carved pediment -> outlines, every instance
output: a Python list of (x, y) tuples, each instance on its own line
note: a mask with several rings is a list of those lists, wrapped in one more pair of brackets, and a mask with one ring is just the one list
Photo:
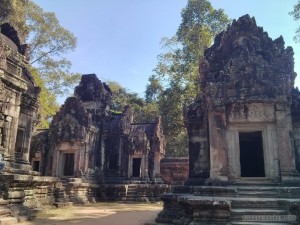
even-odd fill
[(211, 103), (216, 105), (230, 103), (238, 101), (242, 102), (253, 101), (267, 101), (286, 102), (290, 100), (290, 90), (294, 83), (295, 76), (293, 54), (293, 49), (290, 47), (285, 48), (282, 36), (273, 41), (262, 28), (257, 26), (254, 18), (250, 18), (250, 16), (246, 15), (233, 22), (229, 28), (217, 36), (212, 47), (206, 50), (205, 55), (205, 59), (201, 60), (200, 67), (201, 79), (203, 90)]

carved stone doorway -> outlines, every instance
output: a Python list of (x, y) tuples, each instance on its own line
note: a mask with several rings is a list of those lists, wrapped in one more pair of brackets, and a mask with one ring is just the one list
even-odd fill
[(63, 159), (64, 159), (63, 176), (73, 176), (74, 174), (74, 153), (65, 153)]
[(141, 158), (133, 158), (132, 165), (132, 177), (140, 177), (141, 175)]
[(253, 132), (239, 132), (240, 154), (241, 178), (242, 177), (265, 177), (264, 155), (263, 152), (262, 131), (257, 131)]

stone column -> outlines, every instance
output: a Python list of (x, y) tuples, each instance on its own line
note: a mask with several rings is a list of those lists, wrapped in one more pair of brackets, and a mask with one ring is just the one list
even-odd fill
[(277, 132), (278, 148), (278, 156), (280, 163), (281, 175), (283, 176), (287, 176), (292, 174), (295, 173), (296, 169), (295, 162), (295, 155), (293, 149), (292, 151), (290, 132), (291, 134), (291, 128), (290, 128), (288, 123), (290, 120), (291, 115), (287, 113), (287, 109), (286, 105), (281, 104), (277, 104), (276, 107), (276, 128)]
[(24, 136), (25, 136), (23, 141), (22, 152), (22, 158), (21, 163), (24, 164), (30, 164), (29, 160), (29, 156), (30, 152), (29, 153), (31, 139), (32, 135), (32, 131), (33, 119), (28, 116), (27, 123), (27, 127), (26, 127)]
[(296, 158), (296, 163), (298, 164), (296, 164), (298, 172), (300, 171), (300, 123), (298, 123), (294, 125), (294, 133), (293, 131), (294, 137), (294, 142)]
[(119, 144), (118, 149), (119, 147), (118, 152), (118, 164), (117, 168), (118, 172), (118, 175), (121, 176), (122, 172), (121, 174), (122, 166), (122, 156), (123, 140), (121, 136), (119, 139)]
[(14, 98), (10, 98), (7, 103), (7, 107), (9, 107), (8, 113), (9, 112), (10, 112), (12, 116), (6, 116), (6, 120), (8, 123), (9, 129), (7, 133), (8, 133), (7, 142), (8, 140), (8, 149), (10, 160), (11, 161), (15, 161), (15, 147), (17, 134), (19, 121), (20, 109), (21, 99), (21, 95), (17, 93), (14, 93)]
[(4, 130), (6, 138), (5, 139), (5, 144), (7, 147), (7, 152), (8, 160), (12, 162), (16, 161), (15, 160), (15, 142), (17, 133), (17, 129), (18, 125), (15, 120), (16, 119), (9, 116), (6, 116), (5, 119), (5, 126)]
[(211, 163), (210, 178), (219, 180), (224, 181), (228, 181), (228, 155), (226, 140), (226, 129), (225, 131), (226, 123), (226, 117), (224, 109), (220, 107), (216, 112), (210, 112), (208, 116), (209, 124), (210, 149), (210, 161)]
[(100, 150), (100, 155), (101, 159), (100, 164), (100, 170), (102, 174), (104, 172), (105, 156), (105, 134), (102, 134), (100, 139), (101, 143)]

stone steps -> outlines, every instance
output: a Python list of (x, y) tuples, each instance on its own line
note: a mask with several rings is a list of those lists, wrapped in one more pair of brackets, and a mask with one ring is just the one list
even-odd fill
[(128, 185), (128, 187), (126, 197), (126, 201), (129, 202), (135, 202), (137, 199), (137, 186), (135, 185)]
[[(2, 206), (0, 206), (0, 224), (3, 225), (7, 225), (16, 224), (18, 223), (18, 219), (14, 217), (10, 209), (6, 207), (3, 205)], [(2, 205), (3, 203), (2, 201)]]
[[(232, 225), (268, 225), (272, 224), (277, 225), (286, 225), (291, 223), (282, 219), (272, 220), (272, 218), (279, 216), (288, 216), (289, 214), (286, 208), (286, 204), (294, 195), (294, 193), (296, 197), (300, 192), (300, 188), (267, 187), (263, 186), (262, 187), (254, 186), (248, 187), (239, 187), (237, 190), (238, 196), (236, 199), (232, 199), (231, 203), (230, 218)], [(264, 216), (271, 216), (271, 219), (264, 219)]]
[(245, 209), (231, 209), (230, 211), (231, 215), (230, 217), (232, 221), (237, 221), (244, 222), (245, 218), (243, 217), (252, 216), (273, 216), (288, 215), (287, 211), (283, 209), (271, 209), (267, 208), (267, 209), (260, 208), (258, 209), (249, 208)]
[[(156, 222), (175, 224), (186, 224), (181, 222), (172, 223), (172, 219), (176, 218), (176, 215), (182, 212), (182, 207), (187, 207), (184, 205), (189, 205), (190, 208), (185, 208), (187, 215), (183, 215), (178, 221), (183, 217), (183, 220), (191, 218), (196, 225), (199, 218), (209, 216), (210, 209), (215, 213), (211, 217), (211, 224), (217, 224), (240, 225), (280, 225), (295, 224), (292, 217), (290, 210), (293, 205), (300, 205), (300, 200), (299, 196), (300, 192), (300, 187), (263, 186), (253, 185), (255, 186), (229, 186), (225, 187), (221, 186), (209, 186), (187, 187), (189, 188), (187, 193), (172, 193), (163, 195), (161, 198), (164, 202), (164, 208), (157, 218)], [(229, 213), (228, 222), (220, 222), (219, 217), (223, 218), (225, 210)], [(193, 213), (191, 209), (196, 209), (197, 213)]]
[(229, 224), (232, 225), (291, 225), (291, 223), (282, 223), (278, 222), (280, 223), (272, 222), (233, 222)]
[(194, 196), (199, 196), (234, 197), (241, 197), (250, 198), (255, 197), (260, 198), (258, 197), (269, 198), (300, 198), (300, 187), (288, 187), (270, 186), (266, 186), (253, 185), (249, 186), (229, 186), (225, 187), (219, 186), (212, 186), (186, 187), (178, 187), (173, 188), (173, 193), (193, 193)]
[(244, 199), (246, 198), (241, 199), (241, 198), (239, 199), (233, 199), (231, 202), (231, 207), (234, 209), (240, 209), (244, 208), (248, 209), (251, 208), (258, 209), (256, 208), (280, 209), (284, 209), (285, 205), (286, 204), (282, 201), (277, 201), (274, 199), (264, 199), (262, 200), (258, 198), (252, 198)]
[(7, 208), (1, 207), (0, 208), (0, 216), (4, 216), (11, 215), (11, 210)]
[(251, 187), (237, 188), (237, 192), (239, 197), (254, 197), (273, 198), (296, 198), (300, 197), (300, 187), (265, 187), (249, 186)]

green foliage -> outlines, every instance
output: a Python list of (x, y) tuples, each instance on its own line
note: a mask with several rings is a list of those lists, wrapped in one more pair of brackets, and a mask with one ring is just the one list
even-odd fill
[[(294, 5), (294, 7), (293, 12), (292, 10), (289, 14), (293, 16), (294, 20), (298, 21), (299, 19), (300, 21), (300, 1), (298, 1), (298, 3)], [(295, 42), (298, 42), (299, 44), (300, 40), (300, 26), (299, 26), (296, 31), (296, 34), (294, 38)]]
[(27, 2), (27, 0), (1, 0), (0, 7), (0, 23), (3, 23), (8, 22), (12, 23), (15, 27), (20, 33), (23, 40), (28, 34), (28, 29), (25, 22), (25, 11), (24, 9)]
[(148, 103), (152, 103), (157, 101), (159, 97), (159, 96), (163, 90), (163, 88), (161, 84), (159, 79), (154, 75), (153, 75), (147, 80), (149, 80), (149, 84), (147, 85), (145, 95), (147, 104)]
[(40, 98), (41, 106), (39, 110), (42, 121), (40, 125), (41, 128), (47, 127), (49, 120), (57, 109), (56, 97), (59, 95), (64, 95), (80, 81), (80, 74), (70, 72), (71, 62), (63, 56), (76, 48), (77, 41), (75, 36), (69, 31), (61, 26), (54, 13), (48, 12), (44, 12), (43, 9), (30, 0), (1, 0), (0, 5), (0, 23), (9, 22), (16, 26), (19, 32), (25, 40), (25, 42), (30, 44), (30, 62), (33, 67), (29, 70), (33, 71), (36, 83), (41, 87), (41, 94)]
[(198, 68), (198, 61), (204, 54), (205, 49), (211, 45), (216, 34), (225, 29), (231, 21), (222, 9), (217, 10), (212, 7), (211, 3), (207, 0), (189, 0), (187, 6), (181, 11), (182, 21), (175, 35), (171, 38), (162, 38), (162, 44), (165, 51), (158, 56), (158, 64), (155, 70), (155, 74), (150, 77), (146, 92), (146, 100), (150, 102), (156, 102), (160, 113), (162, 117), (164, 132), (167, 141), (166, 154), (174, 156), (183, 156), (188, 154), (187, 135), (184, 124), (183, 111), (183, 106), (192, 102), (199, 91), (198, 82), (199, 77)]
[(70, 73), (71, 62), (62, 56), (69, 52), (75, 50), (77, 42), (76, 37), (69, 31), (61, 26), (54, 13), (50, 12), (44, 12), (43, 9), (31, 1), (28, 1), (25, 8), (26, 17), (26, 21), (29, 33), (28, 40), (27, 40), (31, 47), (30, 54), (31, 64), (37, 68), (41, 77), (45, 84), (45, 87), (55, 95), (63, 95), (68, 89), (78, 83), (80, 76), (79, 74)]
[(29, 69), (35, 80), (36, 85), (42, 88), (41, 89), (41, 90), (39, 98), (40, 105), (39, 109), (40, 123), (37, 127), (44, 128), (49, 128), (49, 122), (55, 114), (59, 108), (59, 106), (56, 101), (56, 97), (52, 92), (45, 88), (45, 83), (41, 78), (39, 74), (37, 69), (33, 68)]
[(154, 103), (147, 103), (144, 99), (140, 97), (135, 93), (133, 93), (129, 91), (118, 83), (114, 81), (108, 81), (107, 83), (112, 91), (113, 95), (112, 102), (112, 111), (115, 113), (119, 113), (123, 111), (125, 107), (126, 106), (130, 106), (134, 116), (134, 122), (140, 123), (143, 122), (153, 122), (158, 115), (158, 109), (156, 104)]

